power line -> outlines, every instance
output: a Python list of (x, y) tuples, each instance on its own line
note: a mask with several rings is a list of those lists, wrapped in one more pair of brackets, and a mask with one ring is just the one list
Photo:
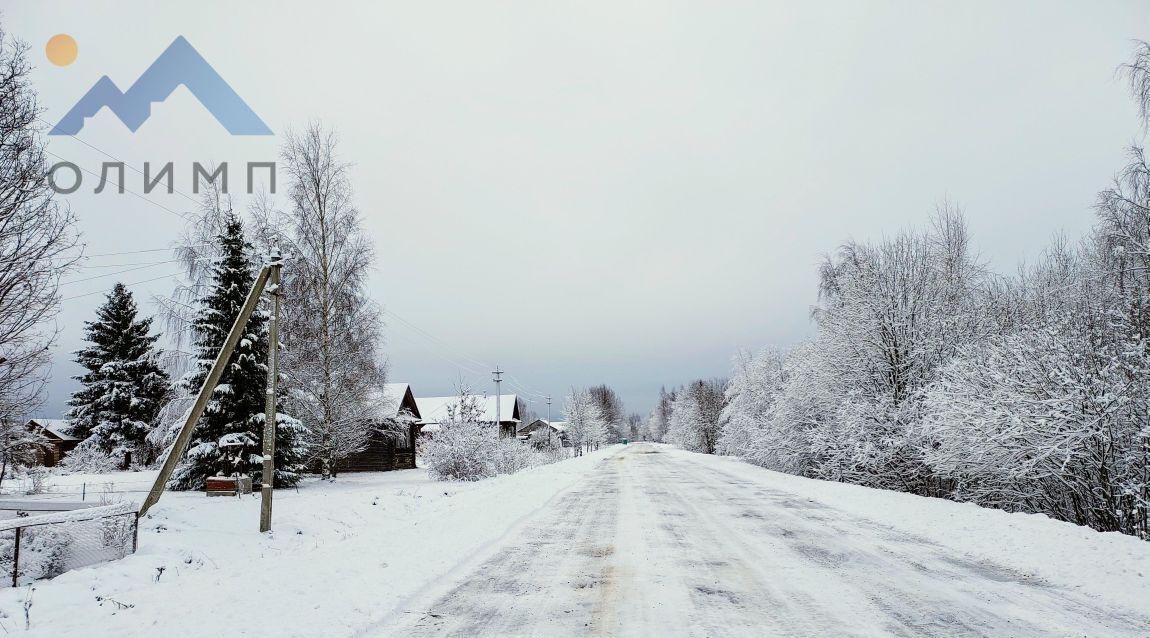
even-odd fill
[[(132, 195), (165, 211), (177, 217), (186, 222), (192, 221), (184, 214), (171, 209), (132, 190), (125, 188), (122, 181), (117, 184), (119, 189)], [(49, 151), (44, 151), (48, 154), (64, 162), (68, 162), (80, 170), (93, 176), (102, 178), (102, 175), (98, 175), (92, 171), (69, 161), (64, 158)]]
[[(451, 346), (447, 343), (394, 312), (388, 309), (382, 309), (383, 313), (392, 317), (430, 341), (481, 368), (477, 370), (454, 361), (449, 361), (455, 365), (477, 375), (484, 375), (484, 370), (492, 367)], [(548, 395), (532, 390), (508, 372), (502, 371), (509, 377), (508, 383), (525, 394), (539, 398), (546, 398)]]
[[(143, 172), (134, 166), (118, 158), (73, 134), (66, 134), (67, 136), (96, 151), (109, 158), (113, 159), (142, 176), (147, 177)], [(178, 189), (172, 188), (172, 192), (181, 196), (198, 205), (202, 203)], [(42, 118), (37, 117), (42, 123), (52, 126), (53, 125)]]
[(68, 285), (121, 274), (153, 267), (159, 265), (169, 264), (181, 260), (174, 259), (139, 265), (135, 267), (113, 272), (100, 274), (80, 279), (63, 282), (59, 285)]
[(383, 313), (391, 316), (410, 327), (430, 340), (438, 343), (445, 348), (455, 351), (463, 359), (467, 360), (483, 369), (490, 368), (489, 364), (480, 361), (453, 347), (437, 337), (419, 327), (413, 323), (394, 312), (388, 309), (382, 309)]
[[(458, 368), (468, 372), (473, 375), (483, 375), (484, 373), (480, 371), (477, 371), (446, 356), (435, 350), (430, 350), (431, 354)], [(416, 342), (409, 337), (405, 336), (402, 336), (402, 333), (394, 332), (393, 336), (401, 336), (401, 338), (409, 343), (415, 344)]]
[(85, 264), (77, 266), (82, 269), (91, 269), (108, 268), (121, 267), (140, 266), (164, 263), (169, 263), (172, 261), (179, 261), (174, 259), (173, 260), (153, 262), (136, 262), (124, 263), (102, 264)]
[[(124, 285), (128, 287), (179, 276), (180, 273), (176, 272), (162, 276), (126, 284)], [(106, 294), (107, 290), (99, 290), (64, 298), (60, 301), (66, 301), (90, 296), (100, 294)]]
[[(99, 254), (85, 255), (84, 258), (91, 258), (113, 256), (157, 252), (174, 250), (175, 248), (169, 246), (164, 248), (146, 249), (130, 251), (105, 253)], [(187, 247), (194, 248), (205, 247), (213, 245), (213, 244), (208, 243), (189, 246)]]

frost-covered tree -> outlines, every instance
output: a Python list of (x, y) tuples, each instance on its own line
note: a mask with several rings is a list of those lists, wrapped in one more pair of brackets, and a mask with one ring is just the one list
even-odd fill
[(36, 465), (48, 442), (47, 438), (29, 428), (24, 421), (1, 420), (0, 425), (0, 483), (11, 472), (19, 468)]
[(601, 410), (599, 403), (587, 389), (572, 389), (566, 398), (565, 405), (565, 416), (567, 424), (566, 434), (576, 456), (581, 455), (585, 450), (590, 451), (594, 446), (603, 442), (607, 435), (608, 424)]
[(41, 134), (40, 107), (31, 82), (32, 67), (26, 57), (27, 45), (13, 39), (0, 26), (0, 422), (23, 422), (41, 404), (48, 375), (50, 351), (58, 332), (52, 321), (58, 311), (60, 298), (58, 292), (60, 278), (71, 270), (78, 257), (74, 215), (56, 200), (49, 180), (48, 159)]
[[(178, 468), (171, 481), (173, 489), (201, 489), (205, 479), (224, 470), (226, 456), (219, 446), (220, 439), (226, 435), (241, 435), (256, 442), (256, 447), (240, 470), (259, 481), (262, 470), (262, 458), (258, 451), (262, 446), (268, 349), (267, 312), (259, 308), (252, 315), (202, 416), (197, 423), (188, 449), (186, 462)], [(192, 324), (197, 355), (195, 366), (181, 381), (182, 388), (191, 396), (198, 392), (226, 339), (255, 280), (254, 268), (250, 260), (250, 247), (244, 240), (242, 222), (233, 214), (228, 214), (223, 232), (217, 238), (219, 256), (212, 263), (212, 283), (206, 295), (200, 300), (198, 313)], [(298, 420), (280, 413), (277, 417), (275, 486), (293, 486), (300, 478), (306, 452), (303, 437), (306, 432)]]
[(714, 455), (717, 449), (721, 433), (723, 409), (726, 401), (725, 394), (727, 382), (721, 379), (701, 380), (691, 382), (679, 390), (672, 403), (669, 427), (666, 436), (667, 440), (685, 449)]
[(73, 435), (86, 441), (122, 465), (129, 459), (147, 464), (145, 439), (156, 423), (157, 416), (170, 391), (170, 380), (159, 363), (159, 352), (154, 346), (160, 335), (150, 333), (152, 317), (140, 318), (131, 292), (118, 282), (96, 312), (96, 320), (85, 322), (86, 347), (76, 352), (76, 362), (87, 371), (76, 378), (82, 384), (68, 402), (70, 409), (67, 414)]
[(286, 214), (290, 230), (281, 237), (291, 244), (283, 248), (291, 255), (291, 270), (285, 275), (284, 288), (288, 302), (284, 314), (283, 331), (286, 348), (283, 364), (291, 408), (308, 426), (310, 448), (324, 476), (334, 475), (339, 460), (366, 447), (371, 433), (371, 423), (378, 421), (378, 403), (373, 400), (386, 380), (386, 364), (380, 351), (382, 324), (379, 307), (366, 296), (364, 285), (375, 254), (353, 202), (348, 165), (339, 160), (335, 135), (314, 124), (300, 135), (289, 136), (283, 151), (284, 166), (291, 179), (290, 207)]
[(662, 442), (669, 426), (671, 411), (671, 407), (674, 398), (673, 391), (669, 394), (665, 387), (661, 387), (659, 399), (648, 418), (644, 429), (646, 434), (646, 439), (656, 442)]
[(776, 415), (787, 375), (785, 351), (768, 349), (756, 355), (742, 352), (736, 356), (734, 374), (726, 390), (727, 403), (721, 415), (722, 429), (717, 448), (719, 453), (740, 456), (747, 460), (772, 469), (787, 471), (790, 467), (787, 459), (803, 448), (804, 440), (796, 440), (780, 427)]
[(606, 429), (599, 438), (598, 442), (602, 444), (619, 442), (623, 435), (623, 431), (626, 425), (626, 414), (622, 399), (618, 395), (613, 389), (604, 384), (587, 389), (596, 402), (600, 412), (606, 424)]
[(928, 493), (933, 487), (912, 435), (919, 391), (934, 378), (935, 371), (962, 347), (985, 334), (987, 321), (978, 294), (985, 279), (985, 269), (974, 257), (963, 218), (955, 210), (942, 207), (927, 231), (907, 231), (874, 243), (847, 242), (835, 257), (824, 260), (820, 275), (820, 304), (813, 314), (819, 329), (812, 348), (804, 351), (821, 364), (811, 370), (829, 402), (817, 405), (820, 413), (812, 416), (825, 427), (811, 428), (815, 476), (863, 483), (872, 486)]

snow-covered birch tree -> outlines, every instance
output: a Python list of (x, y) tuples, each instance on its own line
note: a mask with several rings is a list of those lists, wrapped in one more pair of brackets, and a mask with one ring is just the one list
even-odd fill
[(70, 210), (55, 200), (49, 179), (48, 162), (38, 119), (41, 111), (30, 77), (32, 69), (26, 55), (29, 46), (13, 39), (0, 27), (0, 422), (12, 424), (27, 418), (42, 403), (44, 386), (48, 377), (50, 348), (55, 342), (58, 328), (52, 322), (58, 311), (60, 298), (58, 291), (61, 277), (72, 270), (78, 257), (75, 219)]
[(367, 297), (363, 288), (375, 255), (352, 200), (349, 166), (338, 158), (336, 136), (315, 123), (301, 134), (288, 136), (282, 155), (284, 168), (290, 179), (290, 205), (287, 211), (291, 245), (284, 248), (291, 257), (284, 282), (286, 295), (283, 328), (285, 351), (283, 361), (290, 404), (308, 428), (311, 449), (320, 471), (326, 476), (334, 475), (342, 458), (367, 446), (373, 422), (378, 421), (378, 404), (372, 400), (385, 381), (386, 367), (380, 349), (382, 322), (378, 306)]

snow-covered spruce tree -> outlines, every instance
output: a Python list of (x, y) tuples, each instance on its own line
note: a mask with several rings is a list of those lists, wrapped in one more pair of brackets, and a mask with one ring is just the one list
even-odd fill
[(144, 457), (146, 436), (156, 424), (156, 418), (170, 391), (169, 377), (159, 364), (159, 352), (154, 346), (160, 335), (150, 333), (152, 317), (138, 318), (138, 310), (132, 295), (122, 283), (117, 283), (96, 312), (96, 320), (85, 322), (85, 338), (89, 345), (76, 352), (76, 361), (87, 371), (76, 378), (83, 386), (74, 393), (68, 403), (71, 407), (67, 414), (72, 434), (105, 453), (121, 466), (130, 460), (147, 464), (153, 460)]
[[(197, 424), (188, 449), (186, 462), (178, 468), (171, 481), (172, 489), (201, 489), (206, 478), (224, 470), (224, 454), (217, 443), (226, 434), (242, 434), (256, 442), (256, 449), (252, 450), (243, 471), (259, 482), (262, 470), (261, 455), (268, 353), (267, 312), (258, 308), (252, 315), (204, 412)], [(249, 257), (250, 247), (244, 240), (242, 222), (232, 213), (228, 213), (223, 231), (217, 238), (220, 256), (213, 261), (211, 283), (192, 325), (197, 356), (194, 368), (181, 381), (182, 388), (193, 396), (202, 385), (232, 326), (255, 280), (254, 268)], [(306, 453), (303, 441), (304, 430), (301, 424), (290, 416), (278, 413), (274, 486), (279, 487), (291, 486), (299, 481)]]
[[(199, 208), (188, 217), (188, 222), (173, 245), (172, 254), (183, 272), (170, 296), (157, 295), (153, 298), (157, 306), (157, 316), (167, 335), (171, 348), (161, 360), (171, 379), (182, 379), (195, 367), (197, 356), (194, 346), (195, 332), (192, 325), (199, 312), (199, 300), (208, 294), (213, 282), (213, 265), (220, 257), (217, 237), (225, 232), (227, 218), (232, 212), (230, 196), (222, 192), (221, 186), (214, 181), (206, 181), (199, 184), (204, 190)], [(185, 391), (175, 391), (162, 408), (159, 417), (162, 427), (155, 428), (148, 436), (147, 443), (154, 450), (163, 451), (172, 445), (183, 422), (183, 416), (192, 405), (196, 396)]]
[(379, 404), (374, 400), (386, 379), (386, 363), (380, 351), (382, 324), (379, 307), (368, 298), (363, 287), (374, 258), (372, 245), (362, 226), (359, 212), (353, 205), (348, 165), (339, 161), (335, 135), (314, 124), (300, 135), (289, 135), (283, 151), (284, 166), (291, 179), (291, 204), (287, 214), (291, 245), (284, 248), (291, 256), (292, 267), (283, 281), (287, 299), (283, 323), (285, 384), (293, 411), (307, 424), (314, 463), (325, 477), (334, 475), (342, 458), (367, 447), (373, 423), (378, 422)]

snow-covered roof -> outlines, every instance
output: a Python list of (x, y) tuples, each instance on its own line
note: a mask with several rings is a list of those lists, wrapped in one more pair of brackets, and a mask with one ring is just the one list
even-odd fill
[[(380, 418), (385, 419), (397, 419), (403, 406), (404, 397), (410, 389), (410, 384), (406, 383), (388, 383), (383, 386), (381, 391), (373, 393), (372, 400), (379, 404), (381, 412)], [(418, 406), (414, 409), (419, 410)]]
[[(449, 417), (449, 409), (457, 405), (459, 401), (459, 396), (449, 396), (445, 397), (424, 397), (415, 399), (420, 413), (421, 423), (436, 423), (445, 420)], [(517, 399), (516, 394), (505, 394), (499, 396), (499, 417), (502, 422), (518, 422), (518, 418), (514, 418)], [(478, 397), (479, 406), (483, 410), (482, 421), (492, 423), (496, 422), (496, 397), (491, 396)]]
[(536, 419), (536, 420), (520, 429), (521, 432), (529, 429), (537, 424), (541, 424), (544, 426), (550, 426), (553, 430), (561, 432), (567, 429), (567, 421), (549, 421), (545, 419)]
[(64, 419), (57, 419), (35, 418), (30, 420), (31, 423), (36, 425), (65, 441), (77, 441), (81, 439), (70, 435), (70, 422)]

